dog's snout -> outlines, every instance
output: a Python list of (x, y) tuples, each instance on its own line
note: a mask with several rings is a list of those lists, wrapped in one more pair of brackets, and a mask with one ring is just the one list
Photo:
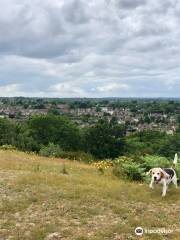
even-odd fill
[(157, 178), (158, 177), (154, 176), (154, 180), (157, 180)]

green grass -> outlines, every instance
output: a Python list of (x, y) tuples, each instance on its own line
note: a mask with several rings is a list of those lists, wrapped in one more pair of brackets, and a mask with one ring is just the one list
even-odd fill
[[(174, 233), (167, 235), (145, 235), (139, 239), (180, 239), (180, 191), (171, 186), (166, 198), (162, 199), (161, 194), (161, 188), (159, 187), (153, 191), (148, 188), (147, 184), (130, 183), (120, 180), (113, 176), (110, 169), (103, 175), (98, 173), (94, 166), (87, 165), (73, 161), (69, 161), (60, 159), (46, 158), (39, 157), (35, 155), (14, 151), (0, 151), (0, 239), (27, 240), (56, 239), (81, 240), (99, 240), (138, 239), (134, 233), (134, 229), (138, 226), (148, 229), (161, 228), (171, 229)], [(56, 237), (51, 236), (54, 232)]]

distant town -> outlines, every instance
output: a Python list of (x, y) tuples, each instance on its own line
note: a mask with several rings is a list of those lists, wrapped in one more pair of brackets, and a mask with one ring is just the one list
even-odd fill
[(58, 99), (36, 98), (29, 98), (18, 97), (14, 98), (0, 98), (0, 118), (9, 118), (15, 121), (23, 121), (36, 114), (47, 114), (49, 113), (59, 115), (66, 115), (82, 128), (90, 126), (96, 123), (100, 119), (105, 118), (109, 121), (115, 121), (126, 126), (126, 135), (130, 134), (134, 132), (140, 132), (146, 130), (154, 130), (166, 132), (167, 134), (172, 135), (175, 133), (180, 119), (180, 101), (176, 99), (120, 99), (116, 98), (112, 99)]

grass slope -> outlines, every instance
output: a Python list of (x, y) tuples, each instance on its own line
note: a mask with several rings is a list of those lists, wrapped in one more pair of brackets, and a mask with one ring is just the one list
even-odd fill
[[(137, 239), (134, 233), (135, 227), (140, 226), (149, 229), (166, 227), (165, 228), (173, 230), (173, 234), (165, 235), (145, 235), (139, 239), (180, 239), (180, 191), (171, 187), (166, 198), (162, 199), (161, 194), (161, 187), (151, 192), (146, 184), (131, 183), (122, 181), (112, 176), (110, 171), (104, 175), (100, 175), (94, 167), (80, 163), (59, 159), (42, 158), (37, 156), (14, 151), (0, 151), (0, 239), (38, 240), (45, 239), (49, 240), (56, 239), (83, 240), (87, 239), (92, 240), (112, 239), (116, 240), (121, 239)], [(63, 174), (62, 170), (65, 163), (68, 174)]]

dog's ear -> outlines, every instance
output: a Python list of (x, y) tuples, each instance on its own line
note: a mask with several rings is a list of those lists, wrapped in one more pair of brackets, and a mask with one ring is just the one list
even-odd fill
[(146, 173), (146, 175), (152, 175), (152, 170), (154, 169), (150, 169), (149, 172)]
[(161, 178), (169, 179), (169, 175), (162, 169), (161, 170)]

